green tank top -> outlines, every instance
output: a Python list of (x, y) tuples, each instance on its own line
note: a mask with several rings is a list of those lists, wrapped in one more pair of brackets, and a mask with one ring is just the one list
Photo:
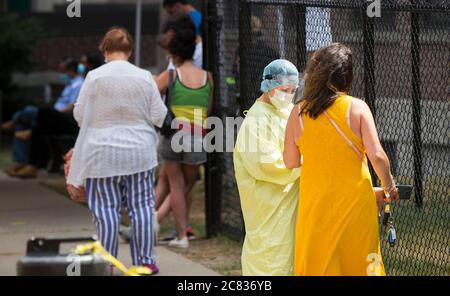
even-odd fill
[(177, 120), (190, 122), (189, 123), (199, 126), (203, 126), (207, 116), (207, 112), (211, 90), (211, 85), (207, 73), (206, 75), (205, 84), (199, 88), (190, 88), (184, 85), (180, 79), (179, 75), (178, 73), (174, 86), (172, 96), (172, 110), (175, 115)]

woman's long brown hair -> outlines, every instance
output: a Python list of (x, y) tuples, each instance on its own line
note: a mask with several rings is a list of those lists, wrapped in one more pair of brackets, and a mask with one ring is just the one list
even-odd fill
[(338, 96), (349, 91), (353, 78), (353, 74), (352, 51), (347, 47), (339, 43), (334, 43), (315, 52), (308, 62), (305, 74), (306, 73), (304, 91), (301, 100), (301, 113), (309, 116), (315, 119), (334, 103)]

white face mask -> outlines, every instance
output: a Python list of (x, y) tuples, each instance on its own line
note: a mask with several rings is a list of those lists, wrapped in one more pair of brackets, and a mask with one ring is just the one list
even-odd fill
[(283, 91), (277, 90), (275, 90), (274, 96), (270, 96), (270, 100), (273, 105), (278, 109), (280, 110), (288, 108), (293, 102), (294, 94), (287, 93)]

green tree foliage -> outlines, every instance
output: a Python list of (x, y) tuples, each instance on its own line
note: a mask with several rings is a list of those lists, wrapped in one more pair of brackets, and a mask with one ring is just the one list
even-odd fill
[(33, 65), (31, 58), (31, 55), (33, 48), (40, 39), (44, 37), (44, 32), (40, 23), (36, 18), (20, 18), (15, 14), (5, 14), (0, 16), (0, 90), (5, 93), (11, 86), (11, 78), (14, 71), (29, 71)]

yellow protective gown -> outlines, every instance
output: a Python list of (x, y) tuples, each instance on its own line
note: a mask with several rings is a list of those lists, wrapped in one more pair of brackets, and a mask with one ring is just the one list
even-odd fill
[(282, 154), (284, 143), (285, 130), (290, 109), (283, 113), (277, 110), (271, 105), (257, 101), (248, 112), (237, 137), (234, 153), (234, 162), (235, 174), (240, 196), (246, 232), (242, 253), (242, 269), (243, 275), (293, 275), (293, 269), (296, 215), (297, 211), (300, 169), (290, 170), (285, 167)]

